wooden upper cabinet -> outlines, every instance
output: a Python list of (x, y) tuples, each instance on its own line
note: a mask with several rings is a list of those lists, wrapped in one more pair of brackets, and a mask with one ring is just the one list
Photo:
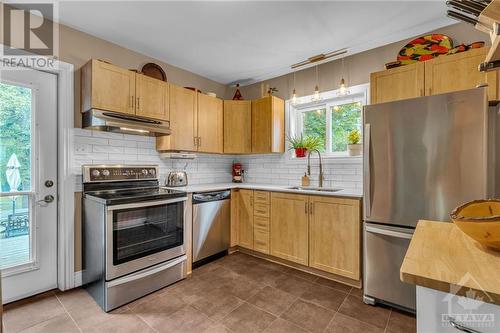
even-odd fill
[(252, 101), (252, 153), (282, 153), (285, 151), (284, 132), (284, 101), (274, 96), (270, 96)]
[(271, 193), (270, 248), (270, 254), (277, 257), (304, 265), (308, 265), (308, 246), (309, 240), (308, 233), (309, 229), (308, 224), (308, 196), (282, 193)]
[(81, 111), (83, 112), (94, 108), (104, 110), (131, 114), (135, 114), (135, 108), (134, 104), (135, 98), (135, 81), (136, 73), (120, 67), (98, 60), (92, 59), (81, 69)]
[(197, 135), (196, 129), (197, 119), (197, 97), (196, 92), (185, 88), (170, 84), (170, 127), (173, 134), (166, 136), (160, 136), (156, 138), (156, 149), (161, 151), (163, 150), (186, 151), (194, 151), (198, 148), (195, 144), (195, 138)]
[(136, 115), (163, 120), (169, 120), (169, 84), (160, 80), (146, 76), (142, 74), (136, 74)]
[(198, 140), (197, 140), (199, 152), (214, 153), (223, 153), (223, 102), (221, 99), (198, 93), (198, 120), (197, 124), (198, 128)]
[(424, 80), (425, 66), (423, 62), (413, 64), (382, 71), (371, 73), (370, 78), (370, 96), (371, 104), (381, 103), (405, 99), (424, 96)]
[(251, 124), (252, 118), (252, 105), (251, 101), (225, 100), (223, 108), (224, 120), (224, 153), (241, 154), (252, 152), (252, 128)]
[(360, 235), (361, 231), (360, 212), (360, 200), (315, 196), (310, 196), (311, 207), (310, 212), (309, 247), (309, 266), (321, 270), (347, 277), (358, 281), (360, 277)]
[(238, 226), (239, 230), (238, 241), (239, 246), (244, 247), (249, 249), (253, 249), (254, 241), (254, 230), (253, 221), (254, 217), (253, 212), (253, 190), (239, 190), (238, 203)]
[(497, 100), (497, 71), (485, 73), (478, 70), (479, 64), (484, 61), (489, 48), (484, 47), (479, 49), (472, 49), (468, 51), (452, 55), (443, 56), (424, 62), (425, 66), (425, 79), (426, 95), (432, 95), (462, 90), (474, 88), (479, 85), (488, 84), (488, 100)]

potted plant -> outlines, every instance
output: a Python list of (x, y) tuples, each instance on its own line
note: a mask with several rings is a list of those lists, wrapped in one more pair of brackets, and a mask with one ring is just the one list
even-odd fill
[(304, 140), (304, 145), (306, 148), (306, 149), (310, 151), (315, 150), (320, 150), (323, 145), (322, 142), (321, 138), (318, 136), (314, 136), (308, 135), (310, 136), (306, 136)]
[(355, 129), (355, 130), (351, 131), (348, 136), (347, 138), (348, 142), (348, 152), (349, 156), (357, 156), (361, 155), (362, 147), (363, 146), (359, 143), (361, 138), (361, 134), (359, 130)]
[(289, 147), (290, 150), (294, 149), (296, 157), (299, 158), (305, 157), (307, 152), (307, 149), (305, 145), (305, 140), (302, 135), (297, 135), (299, 136), (291, 136), (293, 137), (288, 136), (287, 139), (289, 143), (290, 149)]

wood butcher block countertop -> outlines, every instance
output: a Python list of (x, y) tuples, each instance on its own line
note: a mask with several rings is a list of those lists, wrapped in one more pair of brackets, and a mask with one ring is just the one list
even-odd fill
[(447, 223), (421, 220), (418, 224), (400, 270), (401, 281), (445, 292), (466, 296), (471, 296), (470, 289), (476, 292), (475, 295), (481, 297), (483, 301), (500, 305), (500, 251), (489, 250), (484, 248), (466, 235), (452, 223)]

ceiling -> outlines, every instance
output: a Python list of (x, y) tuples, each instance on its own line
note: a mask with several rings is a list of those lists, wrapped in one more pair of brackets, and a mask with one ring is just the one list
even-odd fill
[(314, 55), (348, 47), (350, 55), (413, 36), (454, 23), (445, 16), (446, 6), (444, 1), (339, 1), (317, 2), (295, 1), (222, 1), (218, 2), (206, 1), (190, 2), (154, 1), (66, 1), (59, 3), (59, 21), (69, 26), (203, 76), (223, 84), (229, 84), (237, 81), (250, 83), (289, 73), (291, 65)]

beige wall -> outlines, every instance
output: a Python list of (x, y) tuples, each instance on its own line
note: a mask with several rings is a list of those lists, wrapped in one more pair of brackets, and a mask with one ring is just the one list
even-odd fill
[[(396, 60), (397, 53), (410, 39), (408, 39), (353, 55), (345, 58), (344, 75), (348, 85), (355, 85), (369, 83), (369, 76), (371, 72), (383, 70), (385, 63)], [(247, 86), (242, 87), (241, 91), (244, 99), (253, 99), (261, 96), (262, 87), (268, 86), (275, 87), (279, 90), (276, 96), (286, 99), (290, 98), (293, 88), (293, 73), (282, 76)], [(489, 41), (488, 35), (478, 31), (470, 25), (464, 24), (456, 24), (438, 30), (433, 32), (446, 34), (454, 39), (455, 45), (462, 43), (467, 43), (480, 40)], [(326, 91), (338, 89), (341, 76), (342, 65), (340, 59), (320, 65), (318, 68), (319, 76), (319, 86), (321, 91)], [(313, 93), (316, 82), (316, 76), (315, 67), (297, 71), (295, 81), (295, 88), (298, 96), (309, 95)]]

